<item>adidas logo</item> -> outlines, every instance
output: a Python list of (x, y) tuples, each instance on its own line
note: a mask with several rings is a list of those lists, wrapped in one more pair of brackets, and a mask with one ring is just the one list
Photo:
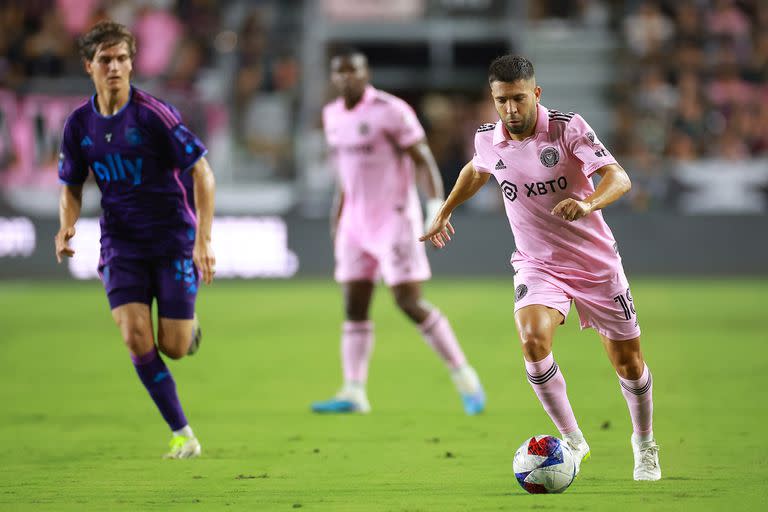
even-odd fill
[(93, 145), (92, 141), (89, 136), (86, 135), (81, 141), (81, 147), (89, 146)]
[(495, 170), (497, 170), (506, 169), (506, 165), (504, 163), (500, 158), (499, 160), (495, 166)]

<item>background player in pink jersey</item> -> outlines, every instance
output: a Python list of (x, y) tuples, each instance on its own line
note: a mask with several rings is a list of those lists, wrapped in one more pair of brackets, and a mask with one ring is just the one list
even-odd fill
[(423, 245), (419, 244), (423, 221), (415, 183), (417, 178), (425, 184), (429, 199), (427, 209), (431, 218), (442, 203), (443, 189), (435, 160), (425, 140), (424, 131), (412, 109), (403, 100), (369, 86), (369, 72), (366, 57), (356, 49), (346, 49), (334, 54), (331, 60), (331, 79), (340, 96), (323, 109), (323, 124), (326, 137), (338, 175), (339, 186), (331, 217), (336, 262), (335, 279), (342, 284), (346, 319), (342, 328), (341, 347), (344, 385), (333, 399), (313, 403), (312, 411), (325, 413), (370, 412), (365, 386), (374, 340), (373, 325), (368, 316), (375, 281), (381, 277), (391, 289), (398, 307), (418, 326), (424, 339), (444, 361), (461, 396), (466, 413), (472, 415), (482, 412), (485, 405), (485, 396), (476, 372), (469, 365), (448, 321), (440, 311), (422, 299), (420, 283), (432, 277)]
[[(475, 157), (462, 170), (456, 184), (422, 240), (430, 240), (436, 247), (444, 247), (454, 232), (450, 217), (453, 210), (477, 192), (493, 173), (502, 189), (506, 211), (517, 247), (511, 261), (515, 271), (515, 318), (522, 345), (528, 379), (545, 409), (576, 456), (579, 464), (589, 456), (589, 447), (579, 428), (567, 396), (564, 377), (552, 355), (552, 340), (557, 327), (564, 322), (573, 301), (578, 311), (582, 328), (592, 327), (599, 333), (608, 356), (617, 372), (622, 392), (628, 404), (633, 426), (632, 442), (635, 480), (657, 480), (661, 478), (657, 447), (652, 430), (652, 378), (640, 350), (640, 331), (632, 298), (614, 238), (599, 210), (614, 202), (630, 189), (630, 179), (580, 115), (545, 109), (540, 103), (541, 89), (536, 83), (532, 63), (521, 57), (508, 55), (494, 60), (488, 72), (491, 93), (500, 121), (479, 127), (475, 140)], [(602, 176), (598, 186), (594, 187), (590, 177), (595, 173)]]

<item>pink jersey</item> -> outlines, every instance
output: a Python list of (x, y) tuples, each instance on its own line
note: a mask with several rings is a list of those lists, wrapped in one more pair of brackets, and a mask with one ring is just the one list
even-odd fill
[(412, 108), (403, 100), (368, 85), (358, 105), (348, 110), (340, 97), (323, 108), (323, 124), (326, 138), (331, 150), (344, 194), (344, 200), (339, 230), (349, 229), (369, 235), (377, 232), (393, 219), (405, 215), (417, 224), (421, 224), (421, 211), (415, 184), (412, 159), (403, 151), (425, 137), (425, 133)]
[(599, 282), (614, 277), (622, 268), (615, 240), (600, 211), (596, 211), (572, 223), (550, 213), (560, 201), (568, 198), (582, 200), (595, 191), (590, 175), (602, 167), (617, 162), (597, 138), (594, 132), (580, 115), (549, 110), (539, 104), (537, 108), (537, 120), (534, 134), (523, 141), (512, 140), (502, 122), (483, 125), (478, 129), (475, 139), (475, 155), (472, 162), (476, 171), (494, 174), (501, 188), (506, 211), (516, 244), (516, 250), (511, 261), (516, 270), (524, 268), (540, 268), (553, 275), (571, 281)]

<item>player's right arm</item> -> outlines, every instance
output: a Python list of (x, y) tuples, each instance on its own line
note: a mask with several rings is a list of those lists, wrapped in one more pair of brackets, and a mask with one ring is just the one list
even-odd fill
[(492, 174), (477, 171), (474, 166), (472, 160), (465, 165), (460, 173), (455, 185), (439, 210), (428, 232), (420, 237), (420, 241), (430, 240), (435, 247), (443, 248), (450, 239), (450, 235), (456, 233), (450, 221), (453, 210), (470, 198), (486, 184)]
[(60, 264), (64, 257), (71, 257), (75, 254), (68, 242), (75, 234), (75, 224), (81, 215), (83, 184), (88, 176), (88, 166), (80, 150), (80, 134), (76, 123), (73, 119), (75, 113), (66, 120), (63, 133), (58, 166), (58, 173), (62, 186), (59, 205), (60, 228), (54, 239), (57, 260)]
[(335, 236), (337, 231), (343, 206), (344, 198), (343, 190), (340, 184), (338, 184), (335, 191), (332, 203), (330, 218), (330, 227), (331, 241), (335, 240)]
[(75, 224), (81, 214), (83, 185), (63, 185), (61, 189), (59, 208), (60, 228), (55, 237), (55, 244), (56, 256), (58, 263), (62, 262), (63, 257), (73, 257), (74, 251), (69, 245), (69, 241), (75, 234)]

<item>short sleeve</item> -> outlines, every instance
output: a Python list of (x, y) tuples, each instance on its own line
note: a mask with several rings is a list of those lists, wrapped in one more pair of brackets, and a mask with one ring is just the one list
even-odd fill
[(171, 161), (175, 168), (185, 171), (189, 169), (202, 157), (207, 153), (207, 149), (199, 138), (182, 123), (178, 123), (171, 131), (169, 139), (170, 143)]
[(472, 164), (476, 171), (480, 172), (493, 174), (492, 165), (488, 160), (489, 145), (492, 141), (487, 140), (488, 138), (488, 133), (493, 134), (494, 124), (487, 124), (480, 127), (475, 135), (475, 152), (472, 160)]
[(426, 137), (425, 132), (414, 110), (405, 102), (401, 100), (392, 105), (393, 112), (391, 113), (392, 125), (390, 134), (399, 147), (404, 149), (412, 146)]
[(582, 162), (582, 171), (588, 178), (597, 170), (604, 166), (618, 163), (613, 156), (603, 145), (589, 125), (580, 115), (576, 114), (567, 125), (565, 132), (565, 143), (569, 150), (578, 160)]
[(88, 175), (88, 166), (83, 156), (81, 149), (81, 141), (78, 140), (79, 131), (76, 124), (71, 115), (65, 123), (59, 155), (58, 166), (58, 175), (61, 182), (68, 185), (80, 185), (84, 183)]
[(207, 153), (207, 149), (202, 142), (183, 122), (180, 113), (174, 107), (163, 102), (161, 105), (153, 108), (157, 117), (158, 128), (165, 134), (168, 145), (170, 164), (175, 168), (187, 171), (202, 157)]

